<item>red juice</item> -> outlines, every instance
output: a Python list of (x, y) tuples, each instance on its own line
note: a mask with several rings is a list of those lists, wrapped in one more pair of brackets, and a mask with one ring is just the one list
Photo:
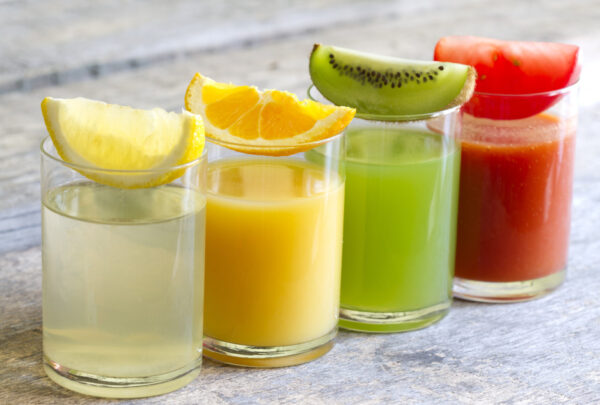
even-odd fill
[(543, 113), (526, 119), (500, 121), (476, 118), (464, 113), (463, 122), (457, 242), (455, 274), (459, 278), (489, 282), (507, 282), (533, 280), (565, 270), (569, 235), (576, 125), (576, 119), (561, 119)]

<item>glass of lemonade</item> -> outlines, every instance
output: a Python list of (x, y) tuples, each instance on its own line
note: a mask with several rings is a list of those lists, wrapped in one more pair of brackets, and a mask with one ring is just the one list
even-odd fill
[[(302, 363), (321, 356), (331, 348), (337, 331), (341, 263), (344, 198), (344, 176), (340, 159), (344, 146), (344, 137), (342, 133), (325, 140), (302, 145), (303, 151), (318, 147), (322, 152), (319, 159), (308, 159), (310, 152), (297, 153), (290, 156), (259, 156), (252, 153), (264, 153), (265, 147), (255, 148), (249, 145), (231, 144), (207, 138), (209, 162), (207, 177), (207, 240), (204, 338), (204, 356), (229, 364), (257, 367), (277, 367)], [(229, 148), (248, 152), (237, 152)]]
[(346, 152), (345, 157), (346, 189), (341, 291), (340, 328), (369, 332), (397, 332), (422, 328), (443, 318), (451, 306), (455, 247), (460, 151), (455, 135), (459, 127), (459, 106), (435, 113), (409, 116), (394, 116), (358, 115), (346, 131)]
[(52, 380), (69, 389), (88, 395), (108, 397), (141, 397), (162, 394), (184, 386), (199, 374), (202, 354), (202, 310), (203, 306), (206, 154), (200, 158), (184, 165), (162, 169), (165, 175), (174, 173), (179, 177), (168, 184), (148, 188), (126, 189), (107, 186), (90, 179), (106, 176), (158, 176), (157, 171), (102, 170), (67, 163), (59, 157), (49, 137), (41, 145), (43, 308), (43, 342), (45, 371)]

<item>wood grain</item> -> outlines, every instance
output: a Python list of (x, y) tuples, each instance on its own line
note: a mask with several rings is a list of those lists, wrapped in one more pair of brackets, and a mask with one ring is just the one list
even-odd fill
[[(191, 1), (150, 2), (109, 0), (87, 8), (76, 1), (0, 1), (0, 234), (0, 404), (72, 404), (116, 402), (88, 398), (64, 390), (46, 379), (41, 368), (41, 281), (39, 211), (39, 141), (46, 135), (38, 106), (44, 96), (67, 97), (81, 96), (140, 107), (160, 106), (179, 111), (187, 84), (197, 70), (218, 80), (291, 90), (303, 96), (308, 83), (307, 56), (314, 41), (407, 57), (430, 58), (435, 41), (442, 35), (469, 34), (578, 43), (582, 46), (583, 74), (568, 277), (565, 285), (549, 297), (523, 304), (489, 305), (455, 302), (447, 319), (425, 330), (405, 334), (373, 335), (341, 332), (333, 351), (317, 361), (292, 368), (265, 370), (237, 369), (206, 361), (201, 376), (187, 387), (165, 396), (119, 403), (176, 404), (365, 404), (394, 403), (477, 404), (600, 403), (600, 188), (600, 93), (595, 67), (600, 67), (600, 8), (597, 0), (528, 2), (483, 0), (425, 1), (414, 4), (401, 1), (354, 1), (343, 4), (342, 0), (273, 2), (271, 7), (261, 7), (262, 2), (202, 2), (201, 6)], [(97, 66), (99, 74), (91, 74), (89, 66)]]

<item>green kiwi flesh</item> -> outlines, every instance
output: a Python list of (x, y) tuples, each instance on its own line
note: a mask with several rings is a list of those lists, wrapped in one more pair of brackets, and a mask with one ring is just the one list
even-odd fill
[(312, 82), (324, 97), (335, 104), (356, 108), (358, 114), (382, 115), (393, 116), (427, 114), (465, 103), (472, 95), (475, 87), (476, 71), (470, 66), (454, 63), (431, 61), (420, 61), (388, 57), (356, 51), (338, 47), (315, 44), (310, 57), (309, 69)]

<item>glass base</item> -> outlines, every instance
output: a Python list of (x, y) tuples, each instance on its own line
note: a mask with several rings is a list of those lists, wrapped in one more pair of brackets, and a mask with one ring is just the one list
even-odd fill
[(201, 357), (193, 365), (164, 374), (145, 377), (111, 377), (95, 375), (64, 367), (44, 356), (44, 371), (50, 379), (59, 385), (70, 390), (86, 395), (109, 398), (139, 398), (159, 395), (174, 391), (188, 384), (200, 374)]
[(455, 277), (453, 291), (455, 297), (462, 299), (471, 301), (495, 303), (507, 303), (532, 300), (543, 296), (551, 292), (563, 283), (565, 276), (565, 270), (563, 270), (548, 276), (536, 279), (516, 282), (488, 282), (471, 280)]
[(339, 326), (344, 329), (361, 332), (384, 333), (405, 332), (420, 329), (428, 326), (439, 321), (447, 314), (451, 304), (451, 300), (447, 300), (449, 301), (414, 311), (394, 312), (371, 312), (352, 310), (344, 308), (340, 308), (340, 315)]
[(329, 351), (333, 346), (333, 340), (337, 333), (337, 327), (327, 334), (320, 338), (307, 342), (295, 345), (267, 347), (236, 344), (222, 341), (206, 336), (204, 337), (203, 350), (204, 356), (213, 360), (226, 364), (247, 367), (256, 367), (263, 368), (282, 367), (296, 365), (308, 362), (320, 357)]

